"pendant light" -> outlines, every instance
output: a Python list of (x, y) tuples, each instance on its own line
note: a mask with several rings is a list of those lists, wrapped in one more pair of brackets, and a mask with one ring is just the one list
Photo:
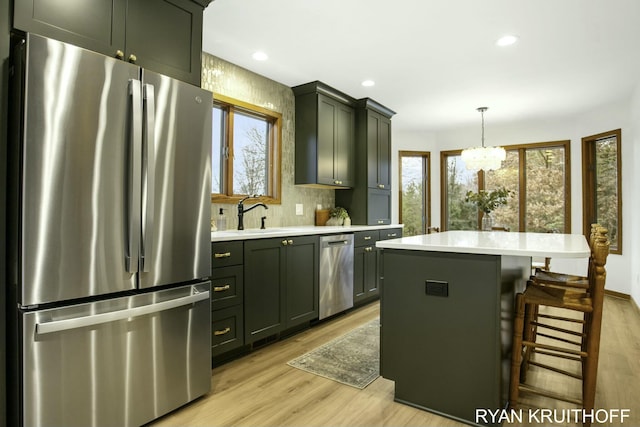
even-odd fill
[(464, 162), (467, 169), (477, 171), (482, 170), (487, 171), (500, 169), (502, 165), (502, 161), (506, 160), (506, 152), (504, 148), (500, 147), (485, 147), (484, 142), (484, 112), (488, 110), (488, 107), (480, 107), (476, 109), (481, 113), (482, 121), (482, 131), (481, 146), (469, 148), (462, 151), (462, 159)]

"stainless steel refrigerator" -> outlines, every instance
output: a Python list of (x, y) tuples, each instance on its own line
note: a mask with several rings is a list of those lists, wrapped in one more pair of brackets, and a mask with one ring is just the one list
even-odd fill
[(30, 33), (13, 45), (12, 76), (9, 196), (9, 295), (14, 306), (10, 321), (13, 338), (9, 346), (13, 422), (26, 426), (140, 426), (210, 391), (210, 211), (212, 94), (197, 87), (142, 69), (138, 66)]

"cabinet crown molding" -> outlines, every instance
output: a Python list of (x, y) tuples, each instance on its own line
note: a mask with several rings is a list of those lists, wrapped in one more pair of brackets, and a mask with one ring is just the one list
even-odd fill
[(356, 108), (364, 108), (368, 109), (373, 110), (389, 118), (396, 114), (396, 112), (370, 98), (363, 98), (356, 101)]
[(354, 106), (356, 103), (356, 99), (320, 81), (314, 81), (305, 84), (292, 87), (295, 96), (311, 93), (319, 93), (332, 98), (347, 105)]

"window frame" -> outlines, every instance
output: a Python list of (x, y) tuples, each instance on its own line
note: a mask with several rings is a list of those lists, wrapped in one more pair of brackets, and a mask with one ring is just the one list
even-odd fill
[(617, 163), (616, 167), (617, 179), (617, 224), (618, 228), (617, 233), (617, 246), (610, 247), (610, 253), (622, 255), (623, 237), (622, 198), (622, 133), (620, 128), (582, 138), (582, 169), (583, 191), (583, 234), (588, 238), (591, 232), (591, 224), (597, 222), (596, 203), (596, 199), (595, 195), (597, 178), (593, 164), (595, 161), (595, 144), (600, 140), (616, 137), (616, 159)]
[[(506, 151), (518, 151), (519, 166), (518, 175), (519, 198), (518, 201), (519, 229), (516, 231), (524, 230), (526, 226), (526, 158), (525, 154), (528, 149), (555, 148), (563, 148), (565, 152), (565, 199), (564, 228), (563, 233), (571, 233), (571, 163), (570, 140), (555, 141), (521, 144), (516, 144), (507, 146), (503, 146)], [(462, 149), (455, 150), (441, 151), (440, 169), (441, 195), (441, 227), (442, 231), (446, 231), (448, 227), (447, 204), (448, 197), (447, 186), (447, 158), (450, 156), (461, 156)], [(485, 171), (479, 170), (477, 180), (479, 188), (475, 190), (485, 189)], [(480, 223), (482, 213), (478, 211), (478, 220)]]
[(427, 151), (398, 151), (398, 167), (399, 175), (398, 202), (399, 223), (403, 224), (402, 219), (402, 157), (420, 157), (422, 160), (422, 177), (424, 189), (424, 194), (423, 205), (425, 208), (426, 212), (423, 212), (423, 217), (426, 216), (427, 220), (422, 223), (424, 235), (431, 227), (431, 153)]
[(218, 94), (213, 94), (213, 108), (219, 108), (223, 110), (224, 129), (222, 145), (226, 145), (226, 156), (221, 156), (221, 164), (223, 180), (221, 193), (211, 193), (211, 203), (234, 204), (249, 194), (233, 194), (233, 162), (234, 158), (233, 129), (234, 116), (236, 112), (266, 120), (268, 127), (268, 137), (267, 144), (268, 148), (267, 177), (267, 186), (270, 194), (261, 195), (256, 201), (271, 204), (281, 204), (282, 175), (281, 170), (282, 146), (282, 113)]

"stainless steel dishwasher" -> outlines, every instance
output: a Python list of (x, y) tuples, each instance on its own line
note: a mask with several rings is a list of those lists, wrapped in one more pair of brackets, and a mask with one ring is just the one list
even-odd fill
[(320, 236), (320, 261), (319, 284), (320, 299), (319, 304), (319, 320), (332, 315), (353, 307), (353, 288), (354, 284), (353, 277), (354, 247), (353, 234), (342, 234), (338, 235)]

